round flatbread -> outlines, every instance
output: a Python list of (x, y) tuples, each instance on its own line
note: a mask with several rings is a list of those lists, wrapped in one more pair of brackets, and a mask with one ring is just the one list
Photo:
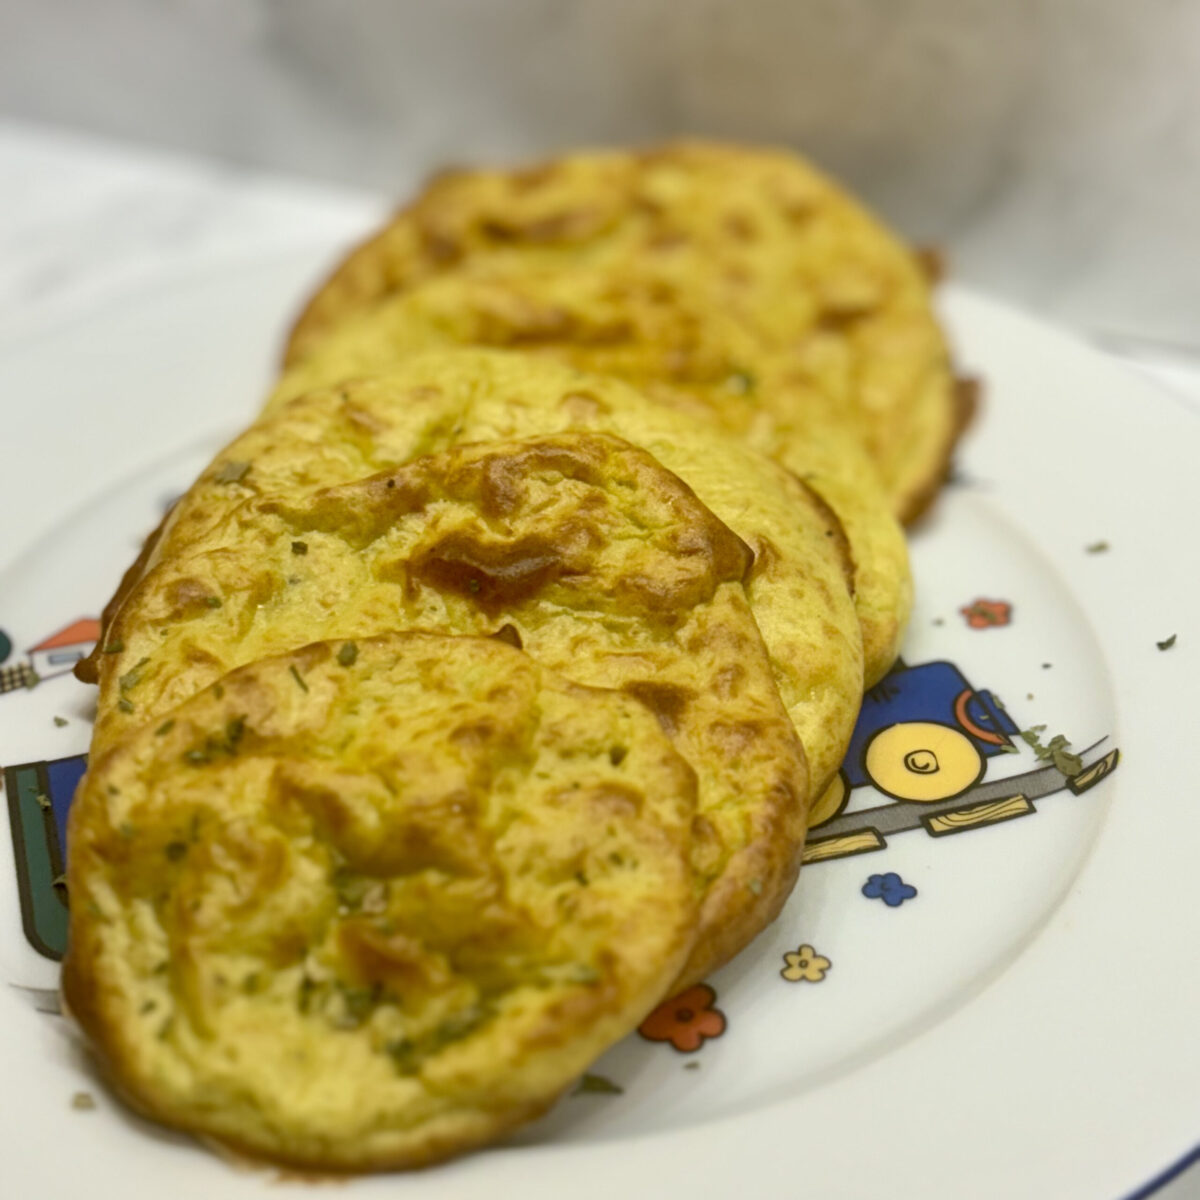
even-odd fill
[[(429, 280), (344, 319), (281, 379), (268, 403), (268, 411), (309, 390), (389, 371), (428, 348), (494, 344), (513, 345), (631, 381), (645, 398), (680, 411), (693, 425), (715, 424), (728, 438), (753, 447), (787, 467), (830, 507), (845, 531), (853, 564), (854, 597), (862, 632), (865, 683), (869, 687), (885, 675), (896, 660), (911, 609), (912, 585), (905, 539), (858, 433), (837, 415), (827, 397), (810, 389), (803, 396), (784, 358), (747, 347), (721, 357), (722, 366), (681, 381), (665, 368), (661, 346), (629, 346), (596, 332), (580, 333), (576, 324), (566, 326), (574, 333), (551, 339), (529, 335), (525, 325), (554, 325), (547, 312), (590, 311), (589, 299), (573, 277), (537, 278), (533, 296), (516, 297), (513, 283), (453, 275)], [(755, 374), (728, 363), (756, 361)], [(562, 294), (551, 300), (545, 294), (550, 288)]]
[(252, 1155), (307, 1169), (354, 1171), (423, 1165), (488, 1141), (542, 1112), (593, 1059), (632, 1029), (661, 998), (690, 952), (697, 903), (688, 859), (696, 779), (645, 708), (626, 695), (572, 684), (497, 640), (395, 634), (356, 642), (321, 642), (240, 668), (92, 761), (70, 815), (70, 942), (63, 975), (64, 999), (118, 1090), (148, 1116)]
[[(588, 375), (556, 363), (503, 352), (459, 350), (414, 355), (391, 373), (281, 401), (215, 460), (170, 518), (162, 539), (140, 570), (179, 545), (193, 544), (245, 502), (355, 479), (455, 445), (576, 431), (607, 431), (645, 449), (689, 485), (701, 502), (754, 552), (754, 567), (744, 587), (768, 650), (778, 689), (807, 753), (813, 797), (821, 794), (838, 770), (856, 720), (864, 684), (861, 627), (846, 581), (854, 570), (840, 523), (812, 489), (757, 453), (726, 440), (710, 426), (664, 406), (647, 404), (641, 395), (611, 378)], [(139, 649), (122, 621), (104, 638), (124, 642), (120, 654), (95, 652), (89, 665), (105, 672), (101, 705), (116, 724), (137, 722), (135, 714), (119, 712), (117, 680), (154, 649)], [(177, 596), (164, 612), (205, 612), (203, 588)]]
[[(970, 412), (969, 391), (955, 385), (922, 262), (847, 193), (797, 155), (777, 150), (691, 141), (645, 151), (574, 154), (527, 169), (456, 171), (440, 175), (378, 235), (350, 254), (315, 295), (292, 332), (286, 364), (300, 366), (333, 331), (392, 297), (414, 295), (414, 304), (393, 309), (389, 335), (413, 321), (412, 335), (564, 355), (580, 367), (616, 374), (646, 391), (662, 388), (705, 406), (731, 431), (769, 448), (802, 476), (823, 476), (818, 486), (864, 552), (884, 554), (879, 571), (906, 574), (902, 543), (871, 511), (881, 496), (903, 520), (912, 520), (931, 502), (948, 470), (952, 450)], [(361, 329), (351, 341), (374, 344), (376, 369), (387, 340)], [(864, 579), (860, 593), (883, 581)]]
[[(751, 550), (650, 454), (608, 434), (570, 433), (548, 437), (466, 444), (332, 487), (265, 486), (272, 467), (261, 460), (236, 482), (242, 496), (216, 481), (226, 469), (219, 463), (184, 502), (153, 566), (128, 594), (106, 633), (94, 749), (111, 745), (235, 667), (319, 639), (364, 637), (398, 628), (507, 637), (541, 663), (580, 683), (623, 690), (651, 708), (699, 777), (699, 809), (691, 856), (703, 898), (697, 944), (684, 969), (684, 983), (701, 977), (736, 953), (775, 917), (793, 887), (799, 866), (810, 788), (804, 750), (778, 692), (772, 665), (745, 591), (754, 562)], [(295, 440), (307, 424), (291, 420), (262, 423), (229, 451), (248, 454), (255, 441), (312, 468), (307, 442)], [(327, 452), (352, 452), (328, 427), (317, 441)]]

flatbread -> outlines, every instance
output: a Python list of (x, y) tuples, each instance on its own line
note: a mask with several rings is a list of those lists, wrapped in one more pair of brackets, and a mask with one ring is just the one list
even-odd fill
[(696, 786), (694, 775), (645, 708), (628, 695), (571, 684), (500, 641), (407, 633), (349, 642), (320, 642), (240, 668), (92, 760), (70, 815), (70, 941), (62, 978), (66, 1007), (82, 1026), (110, 1079), (128, 1100), (150, 1117), (252, 1155), (306, 1169), (355, 1171), (424, 1165), (481, 1144), (542, 1112), (596, 1056), (635, 1027), (671, 985), (695, 937), (696, 892), (689, 861)]
[[(623, 690), (653, 710), (699, 778), (699, 809), (691, 850), (702, 904), (697, 942), (682, 982), (698, 979), (744, 947), (778, 912), (797, 878), (810, 790), (804, 751), (777, 689), (772, 664), (744, 588), (754, 563), (751, 550), (648, 453), (610, 435), (578, 433), (459, 446), (326, 488), (266, 487), (272, 466), (258, 458), (233, 486), (217, 483), (231, 459), (224, 456), (184, 504), (153, 565), (128, 594), (105, 633), (93, 753), (100, 752), (240, 665), (318, 640), (363, 638), (397, 628), (508, 637), (541, 663), (579, 683)], [(232, 447), (229, 454), (250, 454), (257, 442), (288, 462), (313, 465), (305, 443), (296, 440), (304, 421), (263, 422)], [(328, 429), (318, 442), (329, 453), (352, 452)]]

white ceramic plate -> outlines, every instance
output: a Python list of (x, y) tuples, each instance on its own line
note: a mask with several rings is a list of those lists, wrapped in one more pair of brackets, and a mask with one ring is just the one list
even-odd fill
[[(987, 380), (986, 408), (959, 456), (961, 477), (912, 542), (919, 599), (900, 670), (870, 696), (850, 761), (846, 806), (813, 834), (815, 854), (782, 918), (733, 964), (656, 1015), (594, 1068), (623, 1092), (576, 1095), (509, 1144), (406, 1179), (371, 1178), (347, 1184), (352, 1196), (491, 1197), (691, 1196), (1116, 1197), (1133, 1191), (1189, 1150), (1200, 1134), (1198, 815), (1190, 763), (1199, 690), (1189, 665), (1195, 656), (1200, 423), (1182, 407), (1071, 340), (979, 297), (951, 289), (945, 307), (963, 365)], [(92, 697), (68, 672), (138, 541), (228, 434), (250, 417), (270, 375), (273, 347), (313, 265), (311, 258), (181, 281), (0, 352), (5, 468), (0, 509), (0, 760), (14, 836), (0, 843), (0, 1194), (139, 1198), (166, 1189), (173, 1199), (288, 1195), (270, 1172), (238, 1172), (190, 1142), (132, 1118), (95, 1081), (60, 1018), (49, 1014), (64, 913), (50, 881), (59, 868), (58, 821), (87, 743)], [(1046, 747), (1060, 734), (1080, 758), (1039, 759), (1020, 729)], [(96, 1098), (94, 1110), (71, 1106), (81, 1090)]]

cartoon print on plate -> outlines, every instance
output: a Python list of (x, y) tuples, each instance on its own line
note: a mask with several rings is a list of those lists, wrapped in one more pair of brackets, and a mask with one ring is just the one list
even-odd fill
[[(0, 668), (0, 694), (34, 687), (39, 683), (71, 671), (75, 663), (89, 654), (99, 634), (99, 621), (94, 618), (81, 618), (52, 634), (27, 650), (27, 659)], [(4, 662), (11, 650), (11, 640), (0, 630), (0, 662)]]
[[(1053, 749), (1035, 744), (1030, 730), (1022, 731), (991, 691), (974, 689), (957, 666), (948, 662), (933, 662), (911, 667), (899, 661), (889, 674), (867, 693), (840, 776), (814, 807), (804, 859), (805, 864), (884, 849), (888, 835), (923, 828), (930, 836), (940, 837), (1035, 813), (1034, 801), (1066, 788), (1079, 796), (1118, 766), (1119, 750), (1100, 751), (1101, 742), (1076, 755), (1063, 752), (1069, 744), (1060, 734)], [(990, 759), (1021, 753), (1015, 738), (1034, 747), (1041, 768), (1005, 778), (986, 779)], [(850, 810), (855, 790), (869, 787), (896, 802)]]
[(801, 944), (797, 951), (784, 953), (785, 966), (780, 971), (781, 978), (789, 982), (799, 982), (803, 981), (815, 983), (823, 981), (832, 965), (831, 959), (818, 954), (811, 945)]
[(972, 629), (1008, 626), (1011, 622), (1013, 608), (1009, 602), (980, 598), (958, 610)]
[(719, 1037), (725, 1032), (727, 1025), (725, 1014), (715, 1007), (716, 992), (709, 984), (701, 983), (691, 987), (660, 1005), (643, 1021), (638, 1031), (642, 1037), (650, 1041), (669, 1042), (677, 1052), (690, 1053), (698, 1051), (706, 1040)]
[(895, 871), (882, 874), (872, 874), (861, 889), (862, 895), (870, 899), (880, 899), (890, 908), (900, 907), (905, 901), (915, 898), (918, 893), (917, 888), (907, 883)]

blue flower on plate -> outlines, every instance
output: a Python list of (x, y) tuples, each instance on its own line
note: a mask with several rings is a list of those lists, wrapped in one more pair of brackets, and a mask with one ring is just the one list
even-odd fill
[(888, 907), (897, 907), (918, 894), (916, 887), (904, 882), (900, 875), (894, 872), (871, 875), (861, 889), (863, 896), (872, 899), (882, 899)]

